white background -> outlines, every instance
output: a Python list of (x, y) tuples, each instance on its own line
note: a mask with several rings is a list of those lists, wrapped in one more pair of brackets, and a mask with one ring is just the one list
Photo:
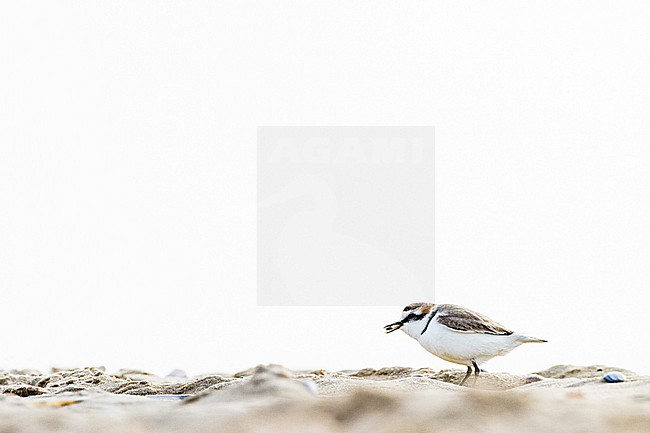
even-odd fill
[(436, 302), (455, 302), (482, 311), (505, 325), (550, 340), (548, 344), (522, 347), (485, 368), (524, 373), (559, 363), (619, 365), (647, 373), (650, 282), (650, 121), (650, 6), (647, 2), (501, 1), (233, 2), (196, 1), (42, 2), (3, 2), (0, 10), (0, 278), (1, 299), (0, 368), (100, 365), (148, 369), (159, 374), (178, 367), (193, 373), (240, 370), (259, 363), (278, 362), (293, 368), (350, 368), (399, 365), (448, 367), (401, 333), (383, 335), (381, 326), (398, 319), (401, 308), (276, 308), (255, 306), (256, 130), (257, 125), (436, 125)]

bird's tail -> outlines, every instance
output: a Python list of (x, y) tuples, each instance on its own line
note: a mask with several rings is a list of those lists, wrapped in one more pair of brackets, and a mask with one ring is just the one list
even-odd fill
[(519, 335), (517, 339), (523, 343), (545, 343), (548, 341), (541, 339), (524, 335)]

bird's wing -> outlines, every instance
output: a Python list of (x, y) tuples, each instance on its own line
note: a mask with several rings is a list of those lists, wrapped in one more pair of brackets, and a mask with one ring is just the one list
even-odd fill
[(439, 323), (453, 330), (462, 332), (498, 335), (511, 335), (513, 332), (487, 317), (477, 312), (456, 305), (446, 304), (438, 306), (435, 318)]

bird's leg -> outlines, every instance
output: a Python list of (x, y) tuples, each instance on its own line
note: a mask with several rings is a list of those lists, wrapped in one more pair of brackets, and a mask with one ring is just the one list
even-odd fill
[(478, 383), (477, 382), (480, 371), (480, 369), (475, 360), (472, 360), (472, 364), (474, 367), (474, 375), (475, 379), (474, 380), (474, 384)]
[(468, 379), (472, 372), (472, 367), (468, 365), (466, 374), (462, 381), (460, 382), (460, 386), (462, 386), (466, 381)]

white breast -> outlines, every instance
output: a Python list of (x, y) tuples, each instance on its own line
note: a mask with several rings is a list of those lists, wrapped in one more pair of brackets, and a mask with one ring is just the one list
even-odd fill
[(425, 332), (417, 337), (420, 344), (429, 352), (447, 361), (463, 365), (471, 365), (473, 360), (480, 364), (496, 356), (504, 355), (523, 343), (518, 334), (506, 335), (496, 335), (455, 331), (439, 323), (434, 318)]

